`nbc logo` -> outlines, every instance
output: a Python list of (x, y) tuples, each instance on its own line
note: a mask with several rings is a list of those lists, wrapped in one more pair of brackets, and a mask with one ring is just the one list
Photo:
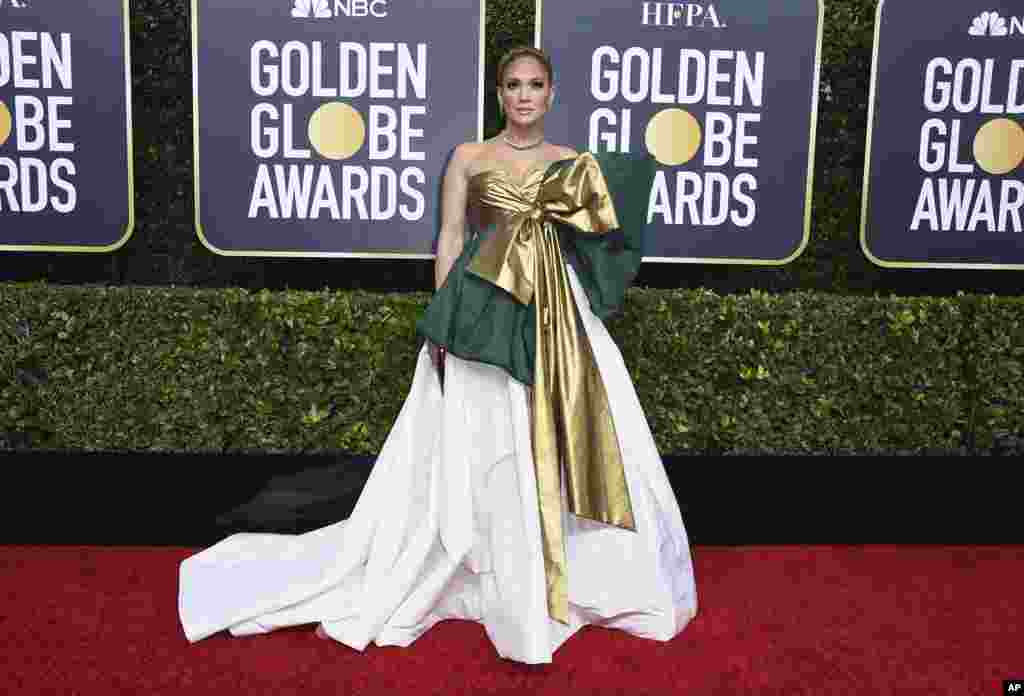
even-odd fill
[(1024, 18), (1010, 17), (1008, 22), (1006, 17), (1001, 16), (997, 11), (985, 11), (973, 19), (967, 32), (973, 36), (982, 36), (1003, 37), (1013, 34), (1024, 34)]
[(302, 18), (362, 17), (370, 16), (380, 18), (387, 17), (387, 9), (388, 0), (293, 0), (293, 6), (291, 12), (291, 17)]
[(291, 16), (299, 18), (308, 18), (312, 17), (321, 18), (329, 18), (333, 16), (327, 0), (294, 0), (294, 6), (291, 11)]

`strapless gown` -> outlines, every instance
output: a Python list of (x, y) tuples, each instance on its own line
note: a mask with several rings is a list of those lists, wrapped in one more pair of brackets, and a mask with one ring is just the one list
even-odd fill
[[(301, 535), (237, 533), (184, 560), (179, 569), (179, 616), (187, 641), (195, 642), (224, 630), (235, 636), (252, 636), (295, 625), (318, 625), (321, 633), (357, 651), (373, 645), (408, 646), (437, 622), (452, 619), (480, 622), (499, 656), (523, 663), (549, 663), (558, 647), (584, 625), (596, 625), (663, 642), (679, 634), (697, 613), (697, 595), (689, 542), (681, 513), (622, 357), (592, 306), (574, 267), (565, 264), (577, 310), (606, 390), (635, 520), (635, 532), (563, 513), (564, 547), (568, 571), (568, 623), (549, 618), (535, 467), (531, 450), (530, 389), (501, 366), (448, 354), (443, 389), (425, 346), (420, 351), (408, 395), (350, 518)], [(471, 203), (493, 219), (509, 212), (510, 201), (529, 205), (545, 172), (537, 169), (520, 182), (499, 171), (482, 173), (471, 180)]]

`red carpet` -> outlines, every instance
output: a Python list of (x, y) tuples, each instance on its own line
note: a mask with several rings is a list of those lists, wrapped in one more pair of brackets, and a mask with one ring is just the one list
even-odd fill
[(601, 629), (585, 629), (560, 648), (552, 665), (527, 667), (497, 658), (480, 626), (463, 622), (443, 622), (409, 648), (369, 648), (364, 654), (316, 638), (310, 628), (241, 639), (221, 634), (191, 646), (183, 639), (176, 617), (177, 566), (190, 549), (102, 547), (42, 547), (0, 546), (0, 693), (77, 695), (172, 694), (311, 696), (350, 694), (591, 694), (786, 695), (998, 696), (1003, 679), (1024, 676), (1024, 546), (985, 547), (887, 546), (696, 547), (694, 551), (701, 608), (690, 628), (669, 644), (660, 644)]

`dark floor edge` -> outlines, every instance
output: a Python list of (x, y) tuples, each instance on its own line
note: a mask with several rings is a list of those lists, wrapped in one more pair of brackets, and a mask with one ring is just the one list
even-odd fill
[[(0, 451), (7, 497), (0, 509), (0, 544), (108, 544), (206, 546), (234, 532), (302, 533), (348, 518), (374, 465), (375, 456), (325, 452), (301, 454), (283, 452), (235, 453), (34, 450), (16, 452)], [(666, 473), (679, 504), (693, 544), (769, 544), (914, 543), (987, 544), (1024, 542), (1024, 527), (1012, 496), (1019, 489), (1020, 475), (995, 461), (944, 470), (934, 460), (888, 457), (824, 462), (783, 456), (733, 459), (686, 454), (662, 457)]]

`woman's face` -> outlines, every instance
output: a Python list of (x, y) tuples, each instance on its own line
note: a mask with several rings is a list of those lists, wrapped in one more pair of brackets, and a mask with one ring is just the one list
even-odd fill
[(525, 56), (515, 60), (508, 65), (504, 73), (502, 83), (499, 87), (499, 95), (507, 122), (511, 125), (526, 128), (538, 122), (549, 109), (553, 91), (543, 64), (533, 57)]

